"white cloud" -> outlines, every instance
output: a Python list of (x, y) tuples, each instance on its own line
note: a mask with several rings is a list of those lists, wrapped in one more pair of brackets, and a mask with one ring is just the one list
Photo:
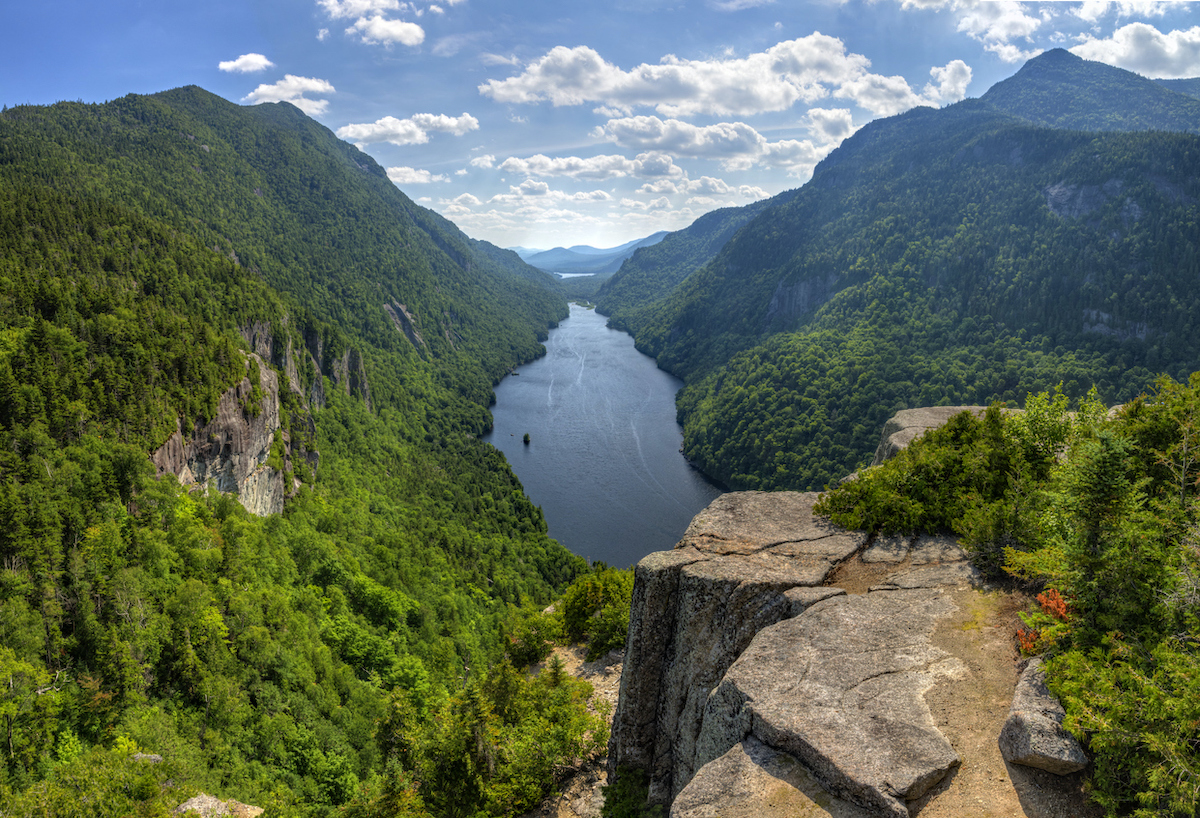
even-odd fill
[(752, 127), (742, 122), (722, 123), (700, 127), (677, 119), (663, 120), (653, 115), (611, 120), (597, 130), (597, 134), (624, 147), (661, 152), (672, 155), (718, 160), (727, 171), (745, 170), (756, 164), (809, 171), (834, 145), (817, 147), (810, 141), (785, 140), (771, 143)]
[(287, 74), (283, 79), (273, 84), (261, 84), (241, 101), (255, 104), (286, 101), (296, 106), (310, 116), (315, 116), (324, 113), (328, 106), (328, 101), (324, 99), (309, 100), (304, 94), (315, 93), (327, 94), (336, 92), (333, 85), (326, 80), (298, 76)]
[(659, 179), (652, 182), (647, 182), (640, 187), (637, 192), (641, 193), (654, 195), (661, 194), (675, 194), (680, 191), (676, 184), (668, 179)]
[(472, 194), (468, 193), (464, 193), (450, 201), (461, 206), (478, 206), (482, 204), (481, 200)]
[(1118, 18), (1135, 16), (1142, 17), (1162, 16), (1169, 10), (1179, 9), (1192, 0), (1086, 0), (1078, 6), (1071, 9), (1071, 13), (1083, 20), (1094, 23), (1110, 13), (1115, 13)]
[(522, 73), (504, 80), (490, 80), (479, 87), (480, 93), (506, 103), (531, 103), (548, 101), (557, 106), (597, 103), (623, 110), (639, 106), (654, 106), (659, 113), (671, 116), (748, 114), (784, 110), (798, 101), (810, 103), (829, 95), (826, 85), (837, 86), (864, 73), (871, 62), (862, 55), (847, 53), (843, 41), (816, 32), (806, 37), (784, 42), (745, 58), (683, 60), (668, 54), (657, 64), (642, 64), (627, 72), (604, 60), (595, 50), (584, 46), (569, 48), (559, 46), (528, 65)]
[(402, 5), (398, 0), (318, 0), (318, 5), (325, 10), (331, 18), (360, 18), (370, 14), (401, 9)]
[(258, 72), (275, 66), (272, 62), (262, 54), (254, 53), (249, 53), (240, 56), (234, 60), (218, 62), (218, 69), (225, 72), (248, 73)]
[(935, 82), (927, 83), (920, 95), (913, 91), (905, 79), (899, 76), (865, 75), (845, 84), (833, 94), (837, 97), (849, 99), (878, 116), (890, 116), (921, 105), (935, 106), (963, 99), (973, 71), (962, 60), (955, 60), (942, 67), (932, 68), (930, 72)]
[(694, 205), (707, 208), (717, 204), (717, 200), (706, 196), (699, 197), (692, 197), (687, 200), (685, 204)]
[(398, 185), (419, 184), (427, 184), (435, 182), (446, 182), (449, 178), (440, 174), (436, 175), (427, 170), (418, 169), (402, 166), (390, 167), (386, 169), (388, 177), (392, 182)]
[(351, 26), (345, 30), (348, 35), (359, 35), (364, 44), (389, 44), (397, 42), (409, 46), (415, 46), (424, 42), (425, 32), (419, 25), (405, 21), (384, 19), (380, 14), (370, 18), (361, 17)]
[(444, 15), (446, 11), (439, 6), (435, 4), (431, 4), (428, 9), (429, 12), (439, 15)]
[(851, 111), (847, 109), (836, 109), (810, 108), (805, 116), (808, 121), (809, 132), (822, 144), (839, 143), (855, 131)]
[(628, 209), (641, 211), (662, 210), (670, 208), (670, 201), (664, 196), (652, 200), (648, 202), (626, 198), (621, 198), (620, 203), (621, 207)]
[(455, 171), (455, 176), (463, 176), (468, 175), (469, 172), (464, 168)]
[(373, 123), (348, 124), (338, 129), (335, 134), (340, 138), (364, 144), (386, 142), (397, 145), (426, 144), (429, 140), (429, 134), (433, 132), (448, 133), (459, 136), (479, 128), (478, 120), (466, 112), (457, 118), (441, 114), (420, 113), (403, 120), (390, 116), (382, 118)]
[(317, 37), (318, 41), (325, 41), (328, 37), (330, 33), (329, 28), (321, 28), (318, 32)]
[(943, 102), (950, 103), (959, 101), (965, 98), (967, 89), (973, 76), (972, 70), (964, 61), (956, 59), (942, 67), (931, 68), (930, 73), (934, 82), (927, 83), (924, 89), (924, 98), (933, 102)]
[(684, 60), (668, 54), (657, 65), (642, 64), (627, 72), (604, 60), (598, 52), (586, 46), (571, 48), (559, 46), (527, 65), (522, 73), (504, 80), (490, 80), (479, 86), (480, 93), (503, 103), (522, 104), (549, 102), (557, 107), (595, 103), (597, 114), (628, 116), (634, 107), (653, 107), (660, 114), (678, 118), (696, 115), (745, 115), (785, 110), (800, 101), (809, 105), (832, 94), (849, 99), (873, 111), (885, 110), (891, 114), (915, 104), (961, 99), (966, 85), (960, 83), (964, 70), (969, 82), (970, 70), (960, 59), (934, 71), (938, 85), (925, 87), (938, 95), (927, 99), (915, 94), (902, 77), (883, 77), (869, 73), (870, 62), (865, 56), (847, 52), (842, 40), (816, 32), (805, 37), (779, 43), (766, 50), (743, 58)]
[(576, 157), (550, 157), (540, 154), (523, 159), (515, 157), (508, 158), (498, 167), (503, 171), (532, 177), (563, 176), (579, 179), (598, 180), (627, 177), (650, 178), (681, 178), (685, 176), (684, 171), (675, 164), (670, 156), (656, 152), (645, 152), (631, 160), (621, 155), (600, 155), (586, 158)]
[(1095, 60), (1136, 72), (1151, 78), (1187, 78), (1200, 75), (1200, 25), (1187, 30), (1174, 30), (1166, 34), (1145, 23), (1135, 22), (1118, 29), (1107, 39), (1090, 38), (1070, 49), (1072, 53), (1089, 60)]
[(503, 65), (516, 66), (520, 64), (519, 59), (514, 55), (504, 56), (486, 52), (480, 55), (480, 59), (486, 66), (494, 66)]
[(495, 160), (495, 156), (488, 154), (472, 158), (468, 164), (473, 167), (489, 169), (494, 167)]
[(527, 202), (531, 200), (542, 200), (559, 204), (568, 202), (579, 203), (611, 202), (611, 196), (604, 190), (581, 191), (572, 193), (551, 189), (548, 183), (538, 180), (528, 179), (518, 186), (510, 186), (508, 194), (498, 194), (489, 199), (489, 203), (506, 203)]

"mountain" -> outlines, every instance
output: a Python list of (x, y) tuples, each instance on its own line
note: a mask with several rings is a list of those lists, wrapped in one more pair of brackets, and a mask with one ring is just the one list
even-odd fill
[(1154, 81), (1125, 70), (1080, 58), (1062, 49), (1053, 49), (1029, 61), (1012, 77), (993, 86), (981, 99), (991, 107), (1029, 121), (1050, 127), (1095, 131), (1156, 130), (1200, 132), (1200, 100), (1183, 89), (1188, 81)]
[(526, 256), (525, 260), (528, 264), (543, 270), (562, 273), (590, 273), (597, 274), (612, 273), (619, 269), (623, 261), (634, 253), (638, 248), (654, 245), (666, 235), (666, 231), (659, 231), (650, 236), (608, 249), (598, 249), (590, 246), (580, 245), (569, 248), (556, 248)]
[[(512, 666), (544, 657), (553, 620), (540, 613), (586, 566), (554, 541), (502, 455), (478, 439), (490, 424), (491, 387), (507, 370), (544, 352), (540, 341), (568, 309), (550, 277), (505, 250), (474, 240), (397, 190), (380, 166), (287, 103), (243, 108), (190, 86), (106, 103), (15, 107), (0, 113), (0, 676), (7, 749), (0, 770), (0, 801), (17, 814), (72, 814), (85, 802), (108, 814), (163, 814), (200, 788), (287, 815), (374, 814), (508, 814), (533, 808), (566, 760), (592, 754), (599, 724), (585, 712), (582, 691), (560, 675), (529, 678)], [(161, 766), (134, 759), (137, 750), (164, 756)]]
[(1200, 98), (1200, 78), (1191, 78), (1189, 79), (1161, 79), (1155, 81), (1174, 92), (1185, 94), (1193, 97)]
[[(1136, 76), (1055, 52), (1033, 60), (996, 93), (938, 110), (923, 108), (867, 125), (821, 162), (807, 185), (743, 225), (711, 260), (657, 301), (630, 303), (638, 346), (687, 383), (678, 400), (685, 452), (702, 470), (734, 488), (818, 488), (862, 463), (875, 447), (874, 432), (893, 411), (909, 406), (1013, 401), (1062, 381), (1073, 398), (1095, 384), (1106, 401), (1118, 402), (1139, 393), (1159, 371), (1182, 377), (1199, 364), (1187, 339), (1198, 330), (1193, 278), (1200, 270), (1200, 237), (1193, 228), (1200, 199), (1200, 138), (1191, 133), (1144, 132), (1145, 106), (1120, 89), (1141, 86)], [(1085, 132), (1084, 119), (1064, 121), (1072, 130), (1046, 127), (1012, 115), (997, 104), (1034, 113), (1058, 106), (1101, 87), (1115, 89), (1085, 112), (1129, 131)], [(1163, 120), (1186, 124), (1194, 99), (1150, 85), (1161, 93)]]
[(722, 208), (703, 215), (687, 228), (664, 235), (659, 243), (639, 248), (621, 266), (617, 272), (600, 286), (596, 296), (598, 311), (609, 317), (612, 326), (635, 334), (640, 324), (639, 315), (653, 308), (654, 303), (664, 296), (717, 253), (734, 232), (767, 207), (787, 199), (791, 194), (786, 193), (772, 199), (762, 200), (740, 208)]

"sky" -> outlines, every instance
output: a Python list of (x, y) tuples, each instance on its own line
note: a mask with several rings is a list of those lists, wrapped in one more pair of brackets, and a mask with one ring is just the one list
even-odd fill
[(613, 246), (663, 230), (681, 229), (714, 208), (741, 205), (803, 185), (819, 161), (865, 123), (922, 105), (943, 106), (981, 94), (1045, 49), (1058, 48), (1155, 78), (1200, 77), (1200, 3), (1137, 0), (1066, 2), (982, 0), (405, 0), (5, 0), (0, 7), (0, 104), (8, 106), (74, 100), (97, 102), (195, 84), (241, 105), (288, 101), (377, 160), (406, 195), (453, 220), (468, 235), (506, 247)]

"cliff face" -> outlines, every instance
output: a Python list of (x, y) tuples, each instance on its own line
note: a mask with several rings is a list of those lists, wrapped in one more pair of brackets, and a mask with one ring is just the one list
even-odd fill
[[(996, 595), (983, 593), (983, 582), (953, 538), (928, 536), (871, 539), (812, 515), (815, 493), (745, 492), (723, 495), (696, 517), (675, 550), (648, 555), (637, 567), (621, 689), (609, 746), (609, 777), (636, 769), (648, 774), (650, 803), (669, 805), (672, 818), (730, 815), (908, 816), (936, 797), (943, 806), (939, 815), (990, 807), (974, 814), (1019, 815), (1031, 792), (1056, 786), (1008, 766), (1009, 786), (992, 786), (1006, 768), (996, 741), (1008, 712), (1017, 673), (1010, 626), (1002, 622)], [(897, 419), (886, 428), (880, 448), (900, 449), (921, 431), (945, 422), (955, 410), (939, 410)], [(951, 776), (962, 762), (963, 747), (972, 754), (964, 771)]]
[[(180, 427), (151, 456), (159, 475), (171, 472), (186, 487), (202, 487), (212, 481), (219, 491), (235, 494), (247, 511), (262, 516), (281, 512), (285, 498), (299, 489), (299, 480), (284, 477), (293, 471), (292, 457), (304, 457), (312, 468), (316, 469), (318, 453), (305, 451), (298, 443), (294, 448), (289, 434), (280, 426), (279, 376), (257, 355), (247, 354), (247, 375), (242, 381), (221, 396), (215, 417), (205, 425), (198, 424), (185, 435)], [(282, 455), (283, 471), (268, 464), (273, 448)], [(256, 370), (258, 379), (257, 395), (251, 380)]]

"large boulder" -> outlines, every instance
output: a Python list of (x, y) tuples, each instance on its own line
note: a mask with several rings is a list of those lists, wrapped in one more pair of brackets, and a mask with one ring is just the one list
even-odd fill
[(967, 671), (960, 661), (929, 643), (938, 620), (958, 610), (947, 593), (924, 589), (837, 596), (815, 604), (795, 618), (780, 622), (760, 632), (729, 670), (708, 700), (697, 749), (699, 766), (712, 761), (751, 736), (801, 762), (832, 795), (884, 815), (908, 818), (906, 801), (917, 798), (959, 764), (959, 757), (936, 727), (923, 695), (943, 676), (960, 676)]
[(967, 410), (980, 416), (987, 410), (986, 406), (940, 406), (909, 409), (899, 411), (886, 422), (872, 464), (874, 466), (882, 464), (928, 430), (942, 426), (953, 416)]
[(673, 802), (669, 818), (824, 818), (872, 818), (872, 813), (859, 806), (831, 796), (825, 791), (806, 768), (789, 755), (773, 750), (751, 736), (703, 767)]
[(1000, 750), (1006, 761), (1047, 771), (1059, 775), (1067, 775), (1083, 769), (1088, 763), (1087, 757), (1077, 740), (1061, 726), (1066, 713), (1061, 704), (1047, 688), (1044, 669), (1039, 658), (1031, 660), (1021, 675), (1015, 691), (1009, 717), (1003, 726), (999, 739)]

